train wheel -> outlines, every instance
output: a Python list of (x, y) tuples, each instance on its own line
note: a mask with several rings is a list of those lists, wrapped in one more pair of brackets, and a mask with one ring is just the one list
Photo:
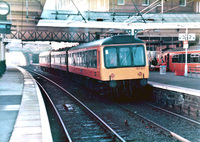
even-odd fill
[(109, 96), (111, 100), (112, 98), (112, 101), (115, 97), (115, 89), (113, 88), (111, 88), (111, 91), (109, 95), (111, 96)]
[(94, 83), (91, 79), (87, 81), (90, 81), (88, 82), (89, 88), (90, 90), (94, 90)]
[(115, 88), (111, 88), (110, 98), (113, 100), (119, 100), (120, 99), (120, 95), (119, 90), (117, 87), (113, 87)]
[(129, 86), (128, 89), (131, 96), (132, 96), (133, 92), (133, 88), (132, 83), (130, 80), (128, 86)]
[(133, 100), (134, 96), (133, 93), (134, 95), (134, 91), (133, 86), (131, 81), (129, 81), (127, 90), (128, 92), (128, 100), (131, 100), (129, 101)]
[(107, 89), (108, 87), (106, 85), (106, 83), (100, 82), (101, 81), (97, 82), (96, 83), (94, 86), (95, 91), (96, 91), (101, 95), (106, 95), (110, 93), (108, 93), (109, 89)]

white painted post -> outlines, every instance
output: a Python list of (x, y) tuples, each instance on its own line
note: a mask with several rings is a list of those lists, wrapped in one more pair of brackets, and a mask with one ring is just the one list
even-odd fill
[(3, 34), (0, 34), (0, 61), (6, 60), (5, 59), (5, 50), (3, 42), (3, 37), (4, 39)]
[(131, 35), (135, 36), (134, 29), (131, 29)]
[[(184, 76), (188, 76), (188, 71), (187, 58), (187, 48), (185, 48), (185, 71)], [(186, 28), (185, 40), (188, 40), (188, 28)]]

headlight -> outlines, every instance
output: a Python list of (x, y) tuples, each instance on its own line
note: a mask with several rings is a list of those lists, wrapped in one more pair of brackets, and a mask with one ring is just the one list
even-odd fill
[(141, 76), (142, 76), (142, 72), (139, 72), (138, 75)]

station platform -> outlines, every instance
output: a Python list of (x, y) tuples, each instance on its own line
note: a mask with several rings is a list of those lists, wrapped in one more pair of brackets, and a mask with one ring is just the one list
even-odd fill
[(41, 93), (37, 85), (32, 77), (28, 72), (21, 68), (17, 67), (13, 67), (9, 66), (5, 74), (0, 79), (0, 142), (48, 142), (52, 142), (52, 137), (49, 123), (46, 110)]
[(178, 76), (173, 72), (166, 72), (166, 74), (160, 74), (160, 72), (158, 71), (150, 71), (148, 82), (150, 84), (156, 87), (162, 88), (164, 89), (168, 88), (170, 90), (179, 92), (183, 93), (187, 93), (193, 95), (200, 96), (200, 77), (190, 77), (189, 73), (188, 76)]

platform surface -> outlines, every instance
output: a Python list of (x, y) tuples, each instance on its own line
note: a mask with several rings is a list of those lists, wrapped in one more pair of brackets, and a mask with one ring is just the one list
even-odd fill
[(0, 142), (43, 142), (48, 141), (52, 142), (52, 138), (50, 128), (46, 111), (44, 103), (40, 92), (37, 85), (32, 77), (28, 72), (23, 69), (16, 67), (7, 67), (7, 71), (0, 80)]
[(149, 81), (165, 84), (177, 86), (187, 88), (200, 90), (200, 78), (187, 76), (176, 76), (174, 72), (166, 72), (166, 74), (160, 74), (160, 72), (158, 71), (150, 71), (149, 80)]
[(148, 80), (148, 84), (153, 85), (155, 87), (156, 87), (169, 90), (192, 95), (199, 96), (200, 98), (200, 77), (192, 77), (188, 75), (189, 76), (178, 76), (173, 72), (166, 72), (166, 74), (160, 74), (160, 72), (158, 71), (150, 71), (149, 79)]

